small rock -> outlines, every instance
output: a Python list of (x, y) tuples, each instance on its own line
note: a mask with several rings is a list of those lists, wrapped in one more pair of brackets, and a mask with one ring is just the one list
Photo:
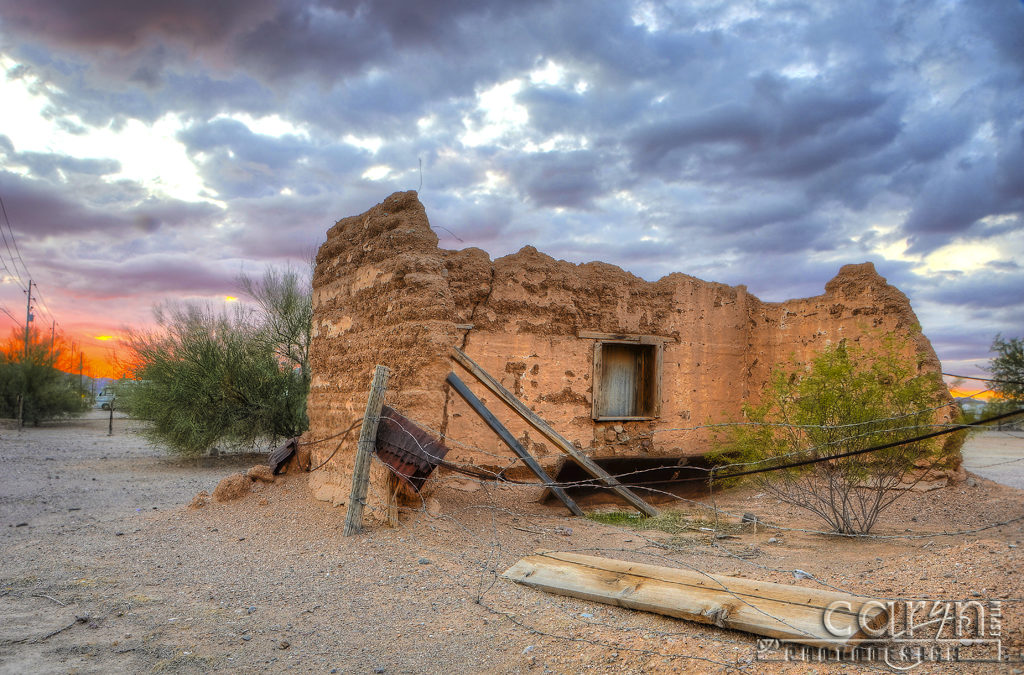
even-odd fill
[(978, 481), (973, 477), (968, 477), (966, 481), (966, 486), (969, 487), (975, 487), (978, 485)]
[(250, 635), (244, 635), (240, 638), (244, 641), (249, 641), (252, 639)]
[(23, 522), (15, 525), (16, 528), (24, 527), (28, 526), (28, 523), (27, 522)]
[(592, 618), (595, 616), (591, 613), (585, 613), (580, 613), (580, 617), (585, 618)]
[(439, 502), (433, 498), (429, 498), (426, 503), (426, 510), (429, 515), (436, 517), (441, 514), (441, 506)]
[(374, 668), (374, 673), (377, 674), (382, 674), (386, 672), (386, 669), (382, 667), (381, 667)]
[(529, 645), (523, 650), (522, 654), (526, 655), (533, 651), (536, 647), (533, 645)]
[(624, 432), (624, 428), (622, 425), (616, 424), (617, 425), (613, 425), (612, 429), (617, 433), (622, 433)]
[(571, 536), (573, 533), (573, 529), (569, 527), (557, 526), (553, 529), (555, 533), (563, 536)]
[(755, 514), (747, 512), (742, 515), (741, 519), (741, 523), (754, 523), (759, 521), (759, 518)]
[(421, 565), (428, 565), (432, 562), (429, 558), (421, 557), (417, 562)]
[(777, 544), (781, 543), (781, 542), (780, 538), (772, 537), (768, 539), (767, 543), (770, 544)]
[(257, 609), (255, 606), (251, 606), (247, 608), (247, 614), (253, 614)]
[(289, 648), (290, 646), (290, 642), (286, 640), (281, 640), (278, 646), (280, 650), (284, 650)]

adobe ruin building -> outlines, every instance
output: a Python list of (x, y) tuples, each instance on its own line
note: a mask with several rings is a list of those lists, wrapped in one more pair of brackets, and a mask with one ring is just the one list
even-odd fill
[[(387, 403), (416, 422), (449, 438), (448, 460), (498, 468), (510, 463), (514, 456), (444, 382), (449, 371), (456, 371), (549, 471), (563, 456), (450, 359), (450, 347), (458, 346), (561, 433), (590, 456), (696, 456), (710, 450), (710, 433), (684, 429), (712, 421), (739, 420), (743, 401), (755, 400), (769, 379), (772, 367), (792, 357), (804, 361), (830, 343), (844, 338), (871, 343), (883, 335), (903, 337), (924, 371), (939, 373), (940, 364), (905, 295), (878, 275), (871, 263), (844, 266), (819, 296), (776, 303), (761, 301), (741, 287), (707, 282), (677, 272), (651, 283), (612, 265), (596, 262), (577, 265), (552, 258), (530, 247), (492, 261), (481, 249), (441, 250), (415, 191), (394, 194), (362, 215), (345, 218), (332, 227), (319, 251), (313, 283), (312, 383), (308, 401), (309, 441), (335, 436), (362, 417), (375, 364), (392, 368)], [(317, 497), (340, 504), (347, 499), (356, 444), (353, 433), (324, 468), (309, 475)], [(313, 444), (311, 462), (315, 467), (332, 455), (336, 441)], [(951, 408), (942, 409), (939, 421), (948, 421)]]

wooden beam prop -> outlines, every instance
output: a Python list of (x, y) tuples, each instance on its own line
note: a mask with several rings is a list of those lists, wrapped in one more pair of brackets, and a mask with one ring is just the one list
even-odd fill
[(501, 399), (527, 422), (573, 459), (584, 471), (610, 488), (643, 513), (651, 517), (657, 516), (659, 511), (623, 485), (559, 434), (496, 380), (460, 349), (452, 346), (452, 358), (461, 365), (484, 385)]
[(391, 372), (389, 368), (377, 364), (375, 371), (361, 428), (353, 472), (351, 488), (344, 527), (344, 537), (359, 533), (362, 529), (363, 513), (368, 487), (371, 456), (375, 448), (376, 438), (388, 380)]
[(878, 634), (889, 618), (884, 602), (844, 593), (630, 562), (566, 552), (540, 552), (519, 561), (503, 574), (504, 578), (544, 591), (633, 609), (646, 611), (814, 646), (846, 647)]
[(550, 477), (535, 459), (514, 437), (508, 430), (473, 393), (458, 376), (450, 372), (446, 380), (453, 388), (513, 452), (522, 459), (527, 466), (553, 494), (557, 496), (574, 515), (581, 516), (585, 515), (582, 510)]

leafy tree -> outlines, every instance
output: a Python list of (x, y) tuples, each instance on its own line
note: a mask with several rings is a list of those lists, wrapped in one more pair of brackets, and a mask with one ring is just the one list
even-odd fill
[(260, 441), (300, 435), (308, 426), (305, 410), (309, 382), (308, 367), (308, 340), (311, 317), (311, 292), (308, 281), (287, 270), (283, 273), (270, 271), (258, 283), (243, 279), (243, 287), (250, 291), (257, 302), (255, 309), (240, 305), (221, 311), (195, 304), (163, 304), (154, 310), (158, 329), (149, 332), (131, 331), (128, 337), (128, 369), (136, 382), (119, 388), (119, 408), (131, 410), (133, 416), (153, 422), (146, 432), (152, 440), (165, 443), (174, 451), (187, 455), (199, 454), (218, 444), (236, 447), (252, 446)]
[(20, 399), (24, 421), (37, 426), (43, 421), (69, 415), (79, 414), (88, 408), (88, 402), (75, 388), (76, 379), (58, 369), (65, 345), (63, 338), (52, 341), (42, 338), (37, 330), (29, 330), (27, 350), (24, 331), (14, 330), (8, 340), (0, 346), (0, 417), (17, 417)]
[(844, 342), (827, 348), (807, 365), (787, 371), (776, 369), (760, 403), (743, 407), (748, 424), (734, 427), (712, 458), (720, 462), (752, 463), (738, 468), (747, 469), (811, 458), (823, 460), (809, 465), (759, 474), (754, 479), (777, 498), (820, 516), (836, 533), (866, 534), (876, 525), (879, 515), (904, 492), (895, 488), (905, 481), (915, 482), (930, 468), (952, 456), (959, 444), (935, 439), (847, 457), (838, 457), (846, 453), (913, 437), (930, 430), (943, 386), (938, 374), (918, 374), (918, 364), (902, 355), (901, 344), (888, 339), (881, 350), (868, 350)]
[(992, 388), (1005, 399), (1017, 403), (1024, 403), (1024, 339), (1020, 338), (1003, 339), (1001, 335), (997, 334), (990, 349), (998, 355), (991, 360), (988, 369), (995, 381)]
[(308, 385), (309, 373), (309, 347), (311, 339), (312, 311), (310, 280), (291, 267), (287, 267), (283, 270), (269, 268), (259, 282), (243, 274), (237, 279), (243, 291), (258, 305), (262, 323), (258, 338), (276, 353), (283, 362), (289, 363), (300, 370), (302, 376)]

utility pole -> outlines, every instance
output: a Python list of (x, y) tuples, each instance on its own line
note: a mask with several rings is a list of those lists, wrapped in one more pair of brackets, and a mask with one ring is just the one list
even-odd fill
[[(27, 293), (26, 316), (24, 346), (24, 367), (27, 373), (29, 354), (30, 323), (33, 319), (32, 310), (32, 287), (33, 283), (31, 278), (28, 283)], [(18, 426), (19, 432), (23, 427), (24, 399), (25, 398), (27, 383), (23, 380), (22, 392), (19, 396), (18, 405)]]
[(80, 374), (80, 378), (79, 387), (80, 393), (84, 394), (83, 375), (84, 352), (80, 351), (79, 353), (80, 357), (80, 368), (79, 366)]
[(51, 359), (53, 359), (55, 351), (55, 319), (53, 319), (51, 327)]
[(29, 354), (30, 323), (33, 319), (32, 310), (32, 291), (33, 281), (30, 279), (28, 283), (27, 295), (26, 316), (25, 331), (24, 354), (26, 361), (27, 361)]

